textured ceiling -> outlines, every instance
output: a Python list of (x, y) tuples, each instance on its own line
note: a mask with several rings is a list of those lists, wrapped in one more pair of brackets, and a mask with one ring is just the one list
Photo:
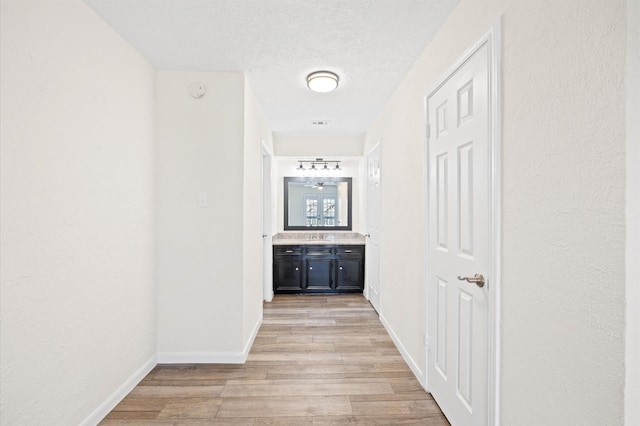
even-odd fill
[[(365, 132), (411, 66), (459, 0), (116, 0), (84, 0), (95, 11), (158, 69), (166, 70), (213, 71), (245, 71), (273, 132), (280, 135), (353, 135)], [(341, 78), (338, 90), (323, 94), (313, 93), (306, 87), (305, 76), (314, 70), (329, 70), (337, 73)], [(313, 126), (312, 121), (329, 120), (328, 126)]]

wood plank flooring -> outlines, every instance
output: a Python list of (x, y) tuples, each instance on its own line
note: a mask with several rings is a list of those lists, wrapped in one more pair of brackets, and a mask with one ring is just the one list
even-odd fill
[(158, 365), (103, 421), (101, 425), (402, 425), (449, 425), (436, 403), (422, 388), (404, 361), (380, 322), (376, 313), (361, 294), (324, 296), (280, 295), (264, 305), (264, 319), (246, 363), (242, 365), (201, 364), (185, 365)]

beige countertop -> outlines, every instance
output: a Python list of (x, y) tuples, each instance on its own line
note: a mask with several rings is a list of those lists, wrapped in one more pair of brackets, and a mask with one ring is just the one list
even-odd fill
[(353, 232), (285, 232), (276, 234), (272, 238), (273, 245), (320, 245), (324, 244), (347, 245), (364, 245), (366, 241), (366, 237), (361, 234)]

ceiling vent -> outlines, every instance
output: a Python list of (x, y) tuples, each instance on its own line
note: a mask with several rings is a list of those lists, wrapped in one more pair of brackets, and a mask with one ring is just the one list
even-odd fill
[(312, 125), (317, 126), (325, 126), (329, 125), (329, 121), (327, 120), (314, 120), (313, 122), (312, 120)]

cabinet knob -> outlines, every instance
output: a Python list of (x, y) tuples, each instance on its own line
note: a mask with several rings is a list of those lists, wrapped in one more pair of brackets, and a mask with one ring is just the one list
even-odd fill
[(338, 268), (341, 270), (344, 268), (341, 266)]
[(294, 269), (297, 271), (300, 269), (297, 267)]
[(309, 267), (310, 270), (314, 269), (312, 268), (314, 267)]

